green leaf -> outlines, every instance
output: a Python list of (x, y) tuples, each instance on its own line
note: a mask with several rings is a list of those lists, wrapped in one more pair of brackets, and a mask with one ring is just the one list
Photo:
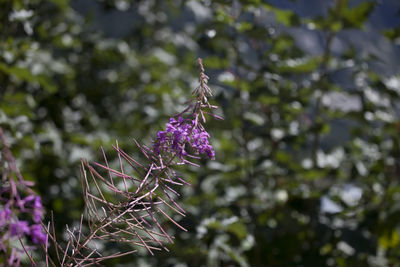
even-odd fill
[(245, 226), (242, 222), (237, 222), (230, 224), (227, 228), (228, 231), (236, 235), (240, 241), (241, 240), (243, 239), (248, 235), (247, 230)]
[(277, 21), (280, 23), (284, 24), (286, 26), (296, 26), (300, 25), (300, 20), (299, 18), (293, 11), (284, 9), (277, 8), (269, 4), (263, 4), (263, 5), (265, 9), (274, 13)]
[(225, 58), (223, 58), (216, 56), (210, 56), (206, 58), (203, 61), (204, 66), (207, 66), (207, 68), (211, 68), (222, 69), (227, 68), (229, 65), (229, 60)]
[(64, 10), (68, 8), (69, 6), (69, 0), (49, 0), (52, 2), (57, 5), (60, 9)]
[(393, 41), (394, 40), (400, 37), (400, 26), (390, 29), (388, 29), (383, 31), (384, 36)]
[(245, 32), (253, 28), (253, 24), (249, 22), (243, 22), (235, 24), (236, 29), (241, 33)]
[(33, 75), (29, 70), (24, 68), (7, 66), (6, 64), (2, 63), (0, 63), (0, 71), (1, 71), (7, 74), (12, 75), (17, 78), (27, 82), (30, 83), (34, 83), (36, 82), (40, 84), (44, 89), (50, 93), (53, 93), (57, 91), (57, 88), (46, 76), (42, 75)]
[(24, 115), (28, 117), (28, 118), (32, 118), (33, 117), (33, 113), (29, 106), (26, 103), (26, 94), (24, 93), (18, 92), (20, 93), (6, 93), (3, 97), (2, 102), (4, 103), (1, 107), (2, 111), (4, 111), (7, 116), (19, 116)]
[(385, 249), (394, 248), (398, 246), (400, 242), (400, 236), (399, 232), (394, 230), (390, 233), (387, 232), (380, 237), (378, 243), (379, 241), (379, 245)]
[(270, 105), (277, 104), (280, 102), (280, 98), (278, 96), (262, 95), (261, 95), (258, 100), (262, 103), (266, 105)]
[(373, 10), (376, 4), (376, 2), (363, 2), (358, 5), (357, 6), (345, 9), (341, 15), (343, 22), (345, 28), (361, 28), (361, 27), (367, 19), (369, 15)]
[(320, 62), (320, 58), (318, 57), (311, 57), (309, 58), (291, 59), (280, 63), (276, 68), (278, 72), (282, 72), (284, 73), (288, 72), (295, 73), (307, 73), (312, 71), (315, 70), (318, 66)]
[(339, 21), (336, 21), (330, 24), (330, 29), (334, 32), (338, 32), (343, 28), (343, 24)]
[(221, 8), (216, 11), (216, 17), (217, 21), (227, 24), (232, 24), (234, 21), (234, 19)]
[(220, 221), (214, 220), (216, 221), (212, 221), (208, 224), (208, 228), (218, 230), (222, 229), (223, 227)]

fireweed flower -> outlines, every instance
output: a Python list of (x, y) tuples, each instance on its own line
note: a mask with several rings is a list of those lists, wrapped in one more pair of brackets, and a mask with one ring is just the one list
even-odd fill
[(175, 154), (182, 160), (188, 153), (185, 148), (189, 146), (194, 154), (205, 154), (212, 159), (216, 156), (213, 147), (210, 145), (209, 140), (210, 135), (206, 131), (196, 120), (186, 120), (179, 116), (178, 119), (170, 118), (169, 123), (166, 123), (166, 130), (157, 132), (157, 138), (154, 143), (154, 149), (157, 154), (164, 152)]
[(39, 223), (44, 212), (41, 199), (40, 196), (35, 196), (33, 206), (33, 218), (36, 223)]
[(0, 208), (0, 231), (7, 225), (11, 218), (11, 210), (9, 208), (5, 207), (4, 208)]
[(30, 235), (32, 239), (33, 243), (37, 244), (44, 243), (45, 243), (47, 235), (43, 233), (43, 231), (41, 225), (37, 224), (35, 224), (30, 226)]
[(34, 244), (44, 244), (47, 238), (40, 223), (44, 213), (41, 198), (35, 194), (31, 188), (32, 183), (25, 181), (16, 166), (15, 161), (6, 143), (2, 129), (0, 128), (0, 140), (2, 143), (2, 156), (0, 159), (0, 170), (3, 174), (0, 179), (0, 261), (4, 258), (9, 266), (19, 266), (21, 260), (21, 256), (25, 253), (30, 253), (36, 246), (28, 245), (24, 245), (24, 250), (19, 246), (15, 246), (16, 242), (12, 241), (20, 240), (23, 244), (30, 241)]
[(200, 67), (200, 84), (193, 92), (194, 99), (189, 104), (188, 108), (181, 113), (174, 117), (172, 117), (166, 125), (164, 131), (159, 131), (153, 145), (154, 152), (161, 158), (167, 154), (178, 157), (182, 161), (185, 163), (191, 163), (185, 157), (197, 158), (197, 155), (204, 154), (210, 159), (214, 159), (215, 155), (215, 151), (209, 141), (210, 136), (201, 123), (206, 123), (205, 114), (208, 114), (217, 119), (222, 119), (222, 118), (209, 112), (205, 111), (205, 109), (213, 109), (218, 108), (209, 104), (208, 97), (212, 95), (211, 90), (207, 85), (209, 77), (205, 74), (201, 59), (198, 59), (198, 63)]
[[(40, 196), (33, 195), (33, 192), (21, 201), (16, 200), (21, 200), (18, 190), (16, 195), (10, 199), (10, 193), (11, 187), (0, 186), (2, 190), (0, 194), (0, 254), (9, 255), (8, 260), (12, 266), (18, 266), (20, 259), (24, 252), (21, 248), (13, 246), (9, 241), (21, 239), (26, 241), (31, 240), (33, 244), (44, 244), (47, 237), (42, 228), (40, 222), (43, 216), (44, 212)], [(11, 180), (12, 187), (18, 188), (18, 182)], [(34, 246), (26, 246), (26, 249), (31, 250), (35, 248)], [(21, 220), (20, 218), (23, 218), (27, 220)]]
[[(210, 141), (210, 135), (203, 126), (206, 121), (206, 115), (221, 119), (210, 111), (217, 107), (211, 105), (207, 98), (212, 94), (207, 85), (208, 78), (204, 73), (204, 69), (199, 58), (200, 72), (200, 84), (193, 92), (193, 97), (184, 111), (170, 118), (164, 129), (158, 132), (153, 143), (153, 147), (144, 146), (134, 139), (135, 144), (141, 153), (139, 159), (134, 158), (120, 148), (117, 143), (113, 148), (118, 152), (119, 168), (111, 166), (103, 149), (104, 164), (82, 160), (81, 176), (86, 208), (87, 227), (83, 227), (83, 215), (79, 228), (74, 230), (68, 229), (69, 241), (65, 249), (56, 240), (53, 232), (49, 234), (57, 254), (63, 254), (61, 266), (83, 265), (95, 265), (104, 260), (129, 254), (136, 250), (121, 251), (112, 255), (103, 255), (89, 247), (89, 243), (97, 241), (105, 242), (128, 243), (146, 248), (149, 253), (154, 255), (153, 250), (168, 250), (164, 243), (174, 243), (174, 237), (164, 227), (164, 223), (159, 220), (168, 220), (183, 231), (187, 231), (179, 222), (176, 215), (185, 216), (186, 211), (179, 205), (177, 200), (180, 195), (176, 188), (179, 186), (190, 185), (174, 168), (184, 164), (199, 165), (189, 160), (203, 156), (213, 159), (216, 155)], [(30, 226), (30, 234), (34, 243), (39, 242), (46, 239), (35, 226)], [(34, 204), (33, 209), (41, 210), (41, 206)], [(103, 193), (105, 189), (114, 193)]]
[[(16, 201), (15, 199), (18, 198), (20, 199), (18, 194), (14, 197), (14, 200), (2, 196), (6, 196), (5, 192), (8, 190), (3, 190), (3, 194), (0, 194), (0, 205), (3, 205), (3, 207), (0, 206), (0, 229), (3, 230), (3, 234), (18, 238), (25, 237), (33, 239), (33, 235), (38, 236), (38, 229), (41, 229), (40, 222), (44, 213), (42, 203), (40, 197), (33, 194), (29, 195), (21, 201)], [(32, 222), (31, 224), (25, 220), (18, 220), (19, 217), (29, 218), (30, 216)], [(32, 230), (31, 226), (35, 226), (33, 232)], [(17, 186), (15, 181), (10, 182), (13, 183)], [(41, 230), (43, 235), (43, 230)]]
[(30, 232), (27, 221), (18, 221), (11, 223), (10, 229), (11, 237), (16, 237), (20, 238), (24, 236), (25, 234), (29, 234)]

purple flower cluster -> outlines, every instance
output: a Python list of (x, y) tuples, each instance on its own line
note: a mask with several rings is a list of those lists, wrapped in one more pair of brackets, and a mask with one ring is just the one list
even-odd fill
[[(8, 200), (3, 207), (0, 207), (0, 231), (5, 235), (1, 238), (1, 242), (6, 235), (5, 233), (9, 231), (9, 237), (23, 238), (23, 236), (30, 237), (35, 244), (44, 243), (46, 239), (46, 235), (44, 233), (40, 224), (41, 219), (43, 215), (43, 209), (41, 200), (40, 196), (33, 195), (29, 195), (23, 199), (19, 199), (19, 196), (17, 195), (15, 201)], [(21, 220), (17, 217), (23, 217), (27, 217), (31, 216), (33, 222), (30, 226), (27, 220)], [(13, 201), (15, 205), (12, 205)], [(11, 209), (9, 208), (15, 206)]]
[[(25, 237), (31, 240), (35, 244), (42, 244), (46, 242), (46, 236), (40, 224), (44, 212), (40, 196), (35, 195), (33, 192), (24, 198), (21, 198), (16, 189), (17, 185), (14, 181), (11, 181), (11, 187), (0, 188), (0, 250), (8, 254), (7, 244), (10, 244), (9, 241), (15, 239), (21, 239)], [(8, 263), (11, 265), (18, 266), (19, 259), (18, 255), (21, 253), (20, 249), (11, 247), (11, 253), (15, 256), (8, 258), (13, 261)]]
[(186, 145), (190, 146), (195, 154), (206, 154), (210, 158), (215, 158), (215, 153), (213, 147), (209, 143), (209, 135), (197, 120), (186, 120), (180, 116), (177, 120), (171, 117), (169, 123), (166, 123), (166, 131), (158, 131), (156, 140), (154, 143), (154, 151), (158, 154), (165, 152), (178, 155), (177, 156), (181, 159), (189, 154), (186, 150)]

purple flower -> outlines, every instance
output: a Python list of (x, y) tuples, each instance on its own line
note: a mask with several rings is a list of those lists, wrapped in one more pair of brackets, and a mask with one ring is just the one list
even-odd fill
[(45, 233), (43, 232), (42, 228), (39, 224), (35, 224), (30, 227), (30, 233), (33, 243), (37, 244), (41, 243), (45, 243), (46, 241), (46, 237), (47, 237)]
[(174, 118), (170, 118), (169, 123), (166, 123), (166, 131), (159, 131), (157, 134), (157, 139), (154, 144), (154, 151), (158, 154), (164, 152), (175, 153), (179, 158), (184, 159), (182, 158), (188, 154), (185, 149), (185, 145), (188, 144), (193, 150), (195, 154), (206, 154), (210, 158), (214, 158), (215, 154), (213, 148), (209, 143), (209, 135), (200, 124), (193, 120), (189, 122), (181, 117), (176, 120)]
[(11, 211), (8, 207), (4, 207), (4, 209), (0, 210), (0, 228), (1, 228), (8, 224), (11, 219)]
[(209, 144), (209, 134), (204, 130), (194, 129), (193, 134), (193, 141), (192, 146), (198, 154), (199, 153), (203, 154), (205, 153), (210, 158), (214, 158), (215, 154), (213, 147)]
[(42, 210), (43, 206), (42, 205), (41, 198), (40, 196), (36, 196), (35, 198), (34, 205), (34, 209), (38, 209)]
[(30, 230), (28, 226), (28, 222), (26, 221), (16, 221), (18, 222), (11, 223), (11, 227), (10, 228), (11, 232), (11, 236), (14, 236), (21, 237), (25, 234), (29, 234)]
[(25, 201), (18, 196), (20, 195), (17, 195), (16, 198), (16, 205), (21, 212), (25, 212), (26, 211), (25, 206)]
[(43, 214), (43, 208), (40, 196), (36, 196), (34, 202), (33, 209), (33, 213), (34, 221), (37, 223), (39, 223)]

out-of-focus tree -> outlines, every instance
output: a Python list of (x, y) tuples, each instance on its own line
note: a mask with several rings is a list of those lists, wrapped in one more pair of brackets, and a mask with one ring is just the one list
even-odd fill
[[(125, 150), (135, 153), (132, 136), (151, 144), (150, 137), (163, 125), (168, 115), (178, 111), (196, 82), (196, 57), (203, 57), (217, 103), (222, 107), (225, 121), (209, 124), (211, 135), (215, 136), (216, 160), (201, 170), (181, 169), (190, 179), (192, 187), (181, 192), (183, 204), (189, 215), (179, 222), (190, 231), (177, 234), (170, 252), (151, 257), (144, 252), (111, 262), (107, 265), (131, 264), (209, 266), (400, 266), (399, 231), (400, 124), (399, 120), (400, 76), (386, 69), (380, 54), (364, 52), (363, 45), (348, 37), (371, 34), (369, 21), (381, 4), (374, 1), (328, 0), (318, 15), (302, 16), (291, 7), (296, 1), (224, 1), (55, 1), (4, 1), (0, 1), (0, 124), (8, 133), (14, 153), (26, 178), (34, 180), (48, 210), (53, 209), (60, 235), (64, 225), (78, 220), (82, 210), (77, 163), (80, 157), (100, 159), (99, 146), (109, 149), (116, 138)], [(399, 29), (394, 25), (381, 30), (379, 42), (372, 44), (378, 52), (381, 45), (393, 46), (393, 53), (398, 51)], [(314, 42), (315, 51), (305, 50), (301, 43)], [(394, 14), (400, 6), (388, 3)]]

